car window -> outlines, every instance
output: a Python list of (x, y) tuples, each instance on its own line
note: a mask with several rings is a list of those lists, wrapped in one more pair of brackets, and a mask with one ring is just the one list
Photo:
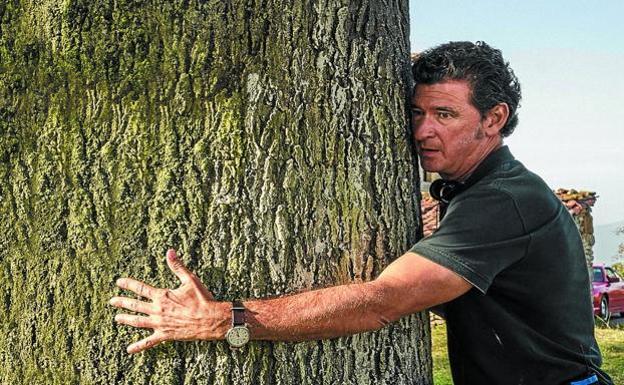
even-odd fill
[(597, 267), (594, 267), (593, 270), (593, 282), (604, 282), (605, 280), (604, 278), (602, 269)]

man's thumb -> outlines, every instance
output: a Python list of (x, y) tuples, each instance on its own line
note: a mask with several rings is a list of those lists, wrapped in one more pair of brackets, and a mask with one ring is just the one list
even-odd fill
[(169, 267), (172, 271), (180, 280), (183, 284), (188, 282), (191, 278), (192, 274), (184, 265), (180, 259), (177, 255), (176, 251), (173, 249), (169, 249), (166, 254), (167, 263)]

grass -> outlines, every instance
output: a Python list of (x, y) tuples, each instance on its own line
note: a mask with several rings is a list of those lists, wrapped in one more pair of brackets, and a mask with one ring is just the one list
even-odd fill
[(612, 378), (614, 384), (624, 384), (624, 328), (621, 326), (617, 328), (597, 328), (595, 332), (603, 357), (603, 363), (602, 367)]
[(432, 339), (433, 374), (435, 385), (452, 385), (452, 380), (447, 350), (446, 326), (444, 322), (436, 325), (431, 325)]
[[(598, 327), (595, 331), (597, 340), (603, 356), (603, 363), (602, 367), (612, 378), (614, 384), (624, 384), (624, 326), (610, 328)], [(453, 385), (452, 380), (446, 345), (446, 325), (443, 323), (436, 326), (432, 325), (432, 345), (434, 385)]]

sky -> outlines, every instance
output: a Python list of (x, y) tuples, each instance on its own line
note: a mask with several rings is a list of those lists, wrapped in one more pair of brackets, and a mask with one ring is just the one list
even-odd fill
[(523, 96), (519, 113), (519, 124), (514, 133), (505, 140), (514, 155), (530, 169), (538, 174), (554, 189), (561, 188), (595, 191), (599, 197), (593, 209), (594, 224), (599, 226), (624, 221), (624, 71), (624, 0), (597, 1), (561, 0), (538, 1), (532, 0), (476, 0), (469, 2), (456, 0), (418, 1), (410, 0), (410, 40), (412, 52), (417, 52), (433, 46), (453, 40), (484, 41), (501, 50), (520, 80)]

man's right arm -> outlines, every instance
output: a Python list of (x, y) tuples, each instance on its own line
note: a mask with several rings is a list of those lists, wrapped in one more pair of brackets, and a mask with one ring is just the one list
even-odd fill
[(464, 279), (448, 269), (412, 252), (403, 255), (387, 267), (376, 280), (369, 282), (331, 287), (273, 299), (253, 300), (245, 302), (247, 320), (251, 330), (252, 338), (264, 340), (288, 340), (295, 341), (331, 338), (379, 329), (402, 317), (449, 301), (467, 292), (473, 287)]
[[(296, 341), (332, 338), (378, 329), (402, 317), (451, 300), (467, 292), (472, 286), (461, 277), (444, 267), (414, 253), (408, 252), (393, 262), (374, 281), (326, 288), (273, 299), (251, 300), (244, 302), (246, 308), (245, 317), (254, 340)], [(114, 306), (147, 315), (118, 314), (115, 318), (117, 322), (136, 327), (154, 329), (153, 334), (129, 346), (128, 352), (135, 353), (148, 349), (164, 341), (177, 340), (222, 340), (231, 323), (230, 303), (215, 301), (212, 295), (193, 273), (187, 270), (172, 249), (167, 254), (167, 261), (171, 269), (181, 281), (181, 286), (174, 290), (156, 288), (129, 278), (118, 279), (119, 286), (151, 300), (147, 302), (126, 297), (115, 297), (109, 302)]]

